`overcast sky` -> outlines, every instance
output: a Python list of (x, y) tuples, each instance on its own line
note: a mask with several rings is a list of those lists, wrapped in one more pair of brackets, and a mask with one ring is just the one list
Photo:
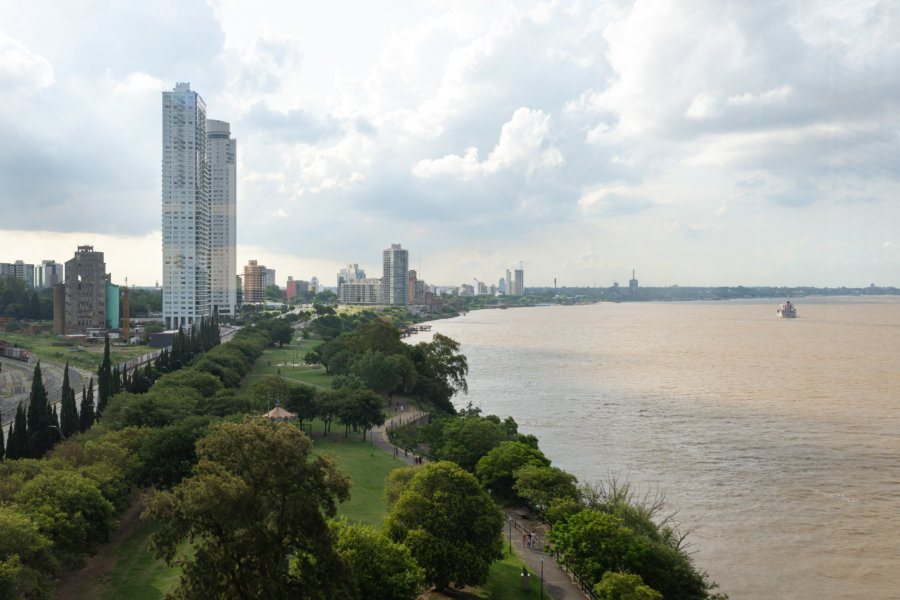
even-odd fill
[(900, 285), (900, 143), (900, 3), (893, 1), (650, 0), (597, 2), (339, 1), (158, 0), (153, 2), (4, 0), (0, 13), (0, 261), (68, 260), (79, 243), (104, 251), (114, 281), (150, 286), (161, 278), (160, 194), (161, 92), (184, 80), (206, 100), (209, 118), (229, 121), (238, 143), (238, 271), (251, 258), (276, 269), (280, 286), (289, 275), (334, 286), (336, 270), (349, 261), (380, 277), (381, 250), (396, 242), (410, 250), (410, 263), (429, 284), (458, 285), (476, 278), (491, 283), (524, 260), (526, 285), (608, 285), (627, 282), (634, 268), (642, 285)]

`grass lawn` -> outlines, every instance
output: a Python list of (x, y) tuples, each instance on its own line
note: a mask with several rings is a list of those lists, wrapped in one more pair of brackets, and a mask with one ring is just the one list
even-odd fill
[[(103, 357), (103, 343), (87, 344), (76, 346), (53, 346), (62, 342), (57, 336), (51, 333), (40, 333), (33, 335), (22, 333), (14, 333), (0, 332), (0, 339), (9, 343), (34, 352), (40, 360), (64, 364), (67, 360), (72, 366), (95, 372)], [(156, 349), (144, 345), (134, 346), (121, 346), (111, 345), (111, 357), (113, 364), (150, 352)], [(68, 348), (79, 348), (82, 350), (71, 352)]]
[(392, 455), (371, 445), (369, 441), (364, 442), (356, 438), (341, 439), (339, 444), (330, 437), (314, 437), (314, 454), (322, 453), (333, 457), (336, 461), (339, 469), (351, 477), (352, 483), (350, 500), (338, 506), (338, 513), (352, 522), (358, 521), (379, 529), (387, 513), (382, 498), (385, 479), (392, 470), (406, 465), (400, 460), (394, 459)]
[[(154, 522), (142, 522), (135, 531), (134, 535), (128, 544), (123, 544), (118, 550), (119, 558), (110, 574), (100, 598), (106, 600), (125, 598), (136, 600), (160, 600), (177, 586), (181, 568), (168, 567), (162, 560), (155, 559), (148, 549), (150, 535), (159, 529), (159, 524)], [(85, 596), (86, 600), (91, 596)]]

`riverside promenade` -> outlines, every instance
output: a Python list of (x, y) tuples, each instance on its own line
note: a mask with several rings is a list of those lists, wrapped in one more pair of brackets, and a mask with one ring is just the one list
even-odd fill
[[(587, 597), (571, 579), (567, 573), (558, 566), (553, 555), (542, 551), (546, 540), (545, 525), (523, 519), (519, 514), (512, 510), (505, 510), (504, 514), (506, 521), (504, 528), (504, 551), (509, 553), (510, 543), (532, 571), (530, 589), (537, 592), (541, 581), (541, 574), (543, 570), (544, 597), (550, 600), (585, 600)], [(373, 445), (396, 456), (410, 466), (415, 465), (415, 457), (390, 443), (387, 434), (387, 429), (392, 426), (426, 417), (428, 413), (417, 411), (408, 406), (402, 412), (398, 412), (382, 426), (373, 429), (371, 433)], [(526, 531), (530, 533), (534, 530), (538, 540), (533, 549), (523, 543), (522, 536)], [(423, 462), (430, 462), (423, 457)]]

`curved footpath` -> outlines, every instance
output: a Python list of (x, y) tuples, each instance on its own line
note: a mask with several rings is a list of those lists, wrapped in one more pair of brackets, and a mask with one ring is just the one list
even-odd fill
[[(539, 579), (543, 569), (543, 581), (546, 597), (550, 600), (583, 600), (587, 597), (562, 569), (557, 564), (553, 555), (542, 551), (543, 543), (545, 539), (544, 525), (526, 521), (512, 510), (505, 510), (507, 522), (504, 529), (505, 548), (508, 552), (510, 535), (512, 544), (534, 574), (532, 575), (531, 590), (538, 590)], [(414, 456), (391, 444), (387, 436), (387, 427), (423, 417), (429, 414), (416, 411), (409, 407), (404, 407), (404, 411), (398, 413), (383, 425), (371, 431), (373, 445), (393, 455), (412, 467), (415, 463)], [(535, 531), (537, 538), (536, 548), (530, 548), (522, 542), (523, 531)], [(430, 462), (424, 458), (423, 462)]]

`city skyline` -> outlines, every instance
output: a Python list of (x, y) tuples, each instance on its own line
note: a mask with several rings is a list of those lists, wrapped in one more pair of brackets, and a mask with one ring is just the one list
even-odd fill
[(85, 20), (83, 7), (41, 1), (0, 7), (0, 84), (5, 100), (0, 119), (9, 141), (0, 152), (0, 234), (9, 260), (64, 259), (77, 245), (103, 246), (110, 271), (142, 287), (164, 280), (159, 257), (159, 95), (178, 81), (190, 82), (210, 106), (209, 118), (225, 120), (242, 147), (237, 159), (237, 264), (256, 259), (285, 276), (330, 278), (350, 261), (377, 273), (377, 257), (393, 240), (410, 249), (409, 265), (436, 286), (497, 279), (525, 260), (529, 286), (608, 286), (637, 269), (646, 285), (847, 286), (900, 285), (900, 221), (893, 192), (900, 181), (897, 118), (900, 114), (900, 7), (886, 2), (732, 2), (614, 1), (597, 8), (576, 2), (483, 4), (353, 4), (354, 20), (347, 19), (347, 6), (313, 6), (271, 1), (247, 6), (216, 1), (98, 8)]

